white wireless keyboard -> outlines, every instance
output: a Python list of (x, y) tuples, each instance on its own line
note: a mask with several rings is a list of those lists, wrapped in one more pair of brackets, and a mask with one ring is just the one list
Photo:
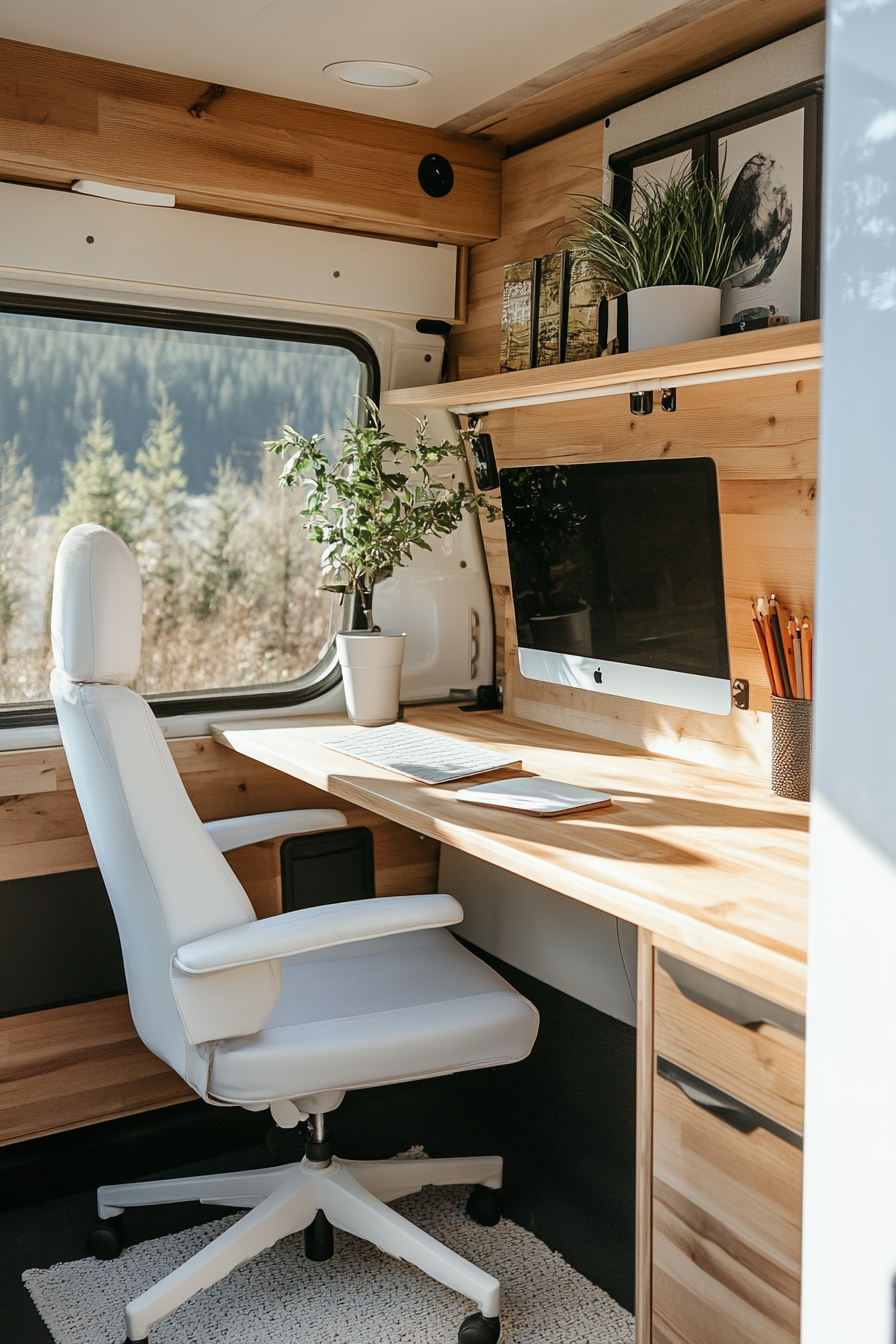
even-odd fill
[(521, 766), (521, 759), (398, 722), (358, 734), (341, 737), (321, 744), (347, 755), (429, 784), (437, 784), (510, 766)]

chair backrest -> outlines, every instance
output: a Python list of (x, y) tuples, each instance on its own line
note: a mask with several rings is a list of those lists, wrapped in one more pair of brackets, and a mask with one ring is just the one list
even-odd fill
[(281, 987), (278, 961), (200, 977), (186, 977), (172, 968), (172, 955), (186, 942), (254, 920), (255, 915), (243, 888), (203, 827), (187, 795), (157, 721), (143, 698), (122, 684), (134, 678), (141, 655), (142, 589), (137, 563), (123, 540), (99, 525), (85, 523), (67, 532), (56, 558), (51, 624), (54, 659), (51, 687), (69, 767), (118, 926), (134, 1023), (143, 1041), (204, 1096), (211, 1040), (256, 1032), (275, 1006)]

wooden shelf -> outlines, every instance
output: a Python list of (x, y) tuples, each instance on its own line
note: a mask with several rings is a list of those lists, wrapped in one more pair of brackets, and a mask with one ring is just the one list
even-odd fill
[(460, 414), (626, 393), (630, 392), (803, 371), (820, 367), (821, 355), (820, 322), (813, 321), (602, 358), (415, 388), (393, 390), (383, 394), (382, 405), (447, 410)]

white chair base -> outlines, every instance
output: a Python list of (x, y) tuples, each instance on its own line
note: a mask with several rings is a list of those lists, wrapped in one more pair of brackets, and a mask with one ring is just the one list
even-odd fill
[(502, 1158), (491, 1156), (466, 1158), (354, 1161), (335, 1159), (322, 1169), (306, 1162), (250, 1171), (101, 1187), (98, 1192), (98, 1214), (103, 1219), (114, 1217), (126, 1208), (189, 1201), (252, 1210), (227, 1231), (125, 1307), (128, 1341), (146, 1341), (151, 1327), (199, 1291), (213, 1285), (240, 1265), (283, 1238), (310, 1226), (320, 1210), (333, 1226), (369, 1241), (388, 1254), (414, 1264), (433, 1279), (475, 1301), (483, 1318), (495, 1321), (500, 1311), (500, 1283), (388, 1208), (388, 1203), (429, 1185), (477, 1184), (498, 1190), (502, 1182)]

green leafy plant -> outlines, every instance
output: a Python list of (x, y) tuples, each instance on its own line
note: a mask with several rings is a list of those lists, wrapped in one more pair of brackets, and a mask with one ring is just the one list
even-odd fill
[(598, 196), (581, 196), (578, 228), (573, 246), (577, 255), (590, 261), (598, 277), (610, 289), (623, 292), (660, 285), (693, 285), (720, 287), (731, 271), (741, 230), (735, 230), (726, 214), (725, 182), (706, 173), (698, 162), (681, 167), (666, 182), (648, 177), (632, 184), (630, 219)]
[(463, 482), (448, 482), (431, 473), (431, 468), (449, 459), (463, 459), (463, 432), (459, 443), (428, 444), (426, 420), (418, 420), (414, 446), (404, 445), (390, 436), (382, 424), (376, 404), (367, 399), (368, 423), (363, 426), (350, 421), (344, 434), (340, 455), (334, 464), (320, 447), (323, 435), (305, 438), (286, 425), (281, 440), (266, 442), (265, 447), (286, 460), (279, 479), (281, 487), (298, 486), (305, 490), (304, 524), (311, 538), (325, 546), (321, 559), (324, 576), (332, 580), (322, 586), (329, 591), (359, 595), (369, 630), (374, 630), (372, 603), (375, 584), (410, 559), (413, 545), (431, 551), (427, 538), (448, 535), (458, 527), (464, 512), (476, 513), (482, 510), (492, 522), (501, 511), (488, 499), (467, 489)]

